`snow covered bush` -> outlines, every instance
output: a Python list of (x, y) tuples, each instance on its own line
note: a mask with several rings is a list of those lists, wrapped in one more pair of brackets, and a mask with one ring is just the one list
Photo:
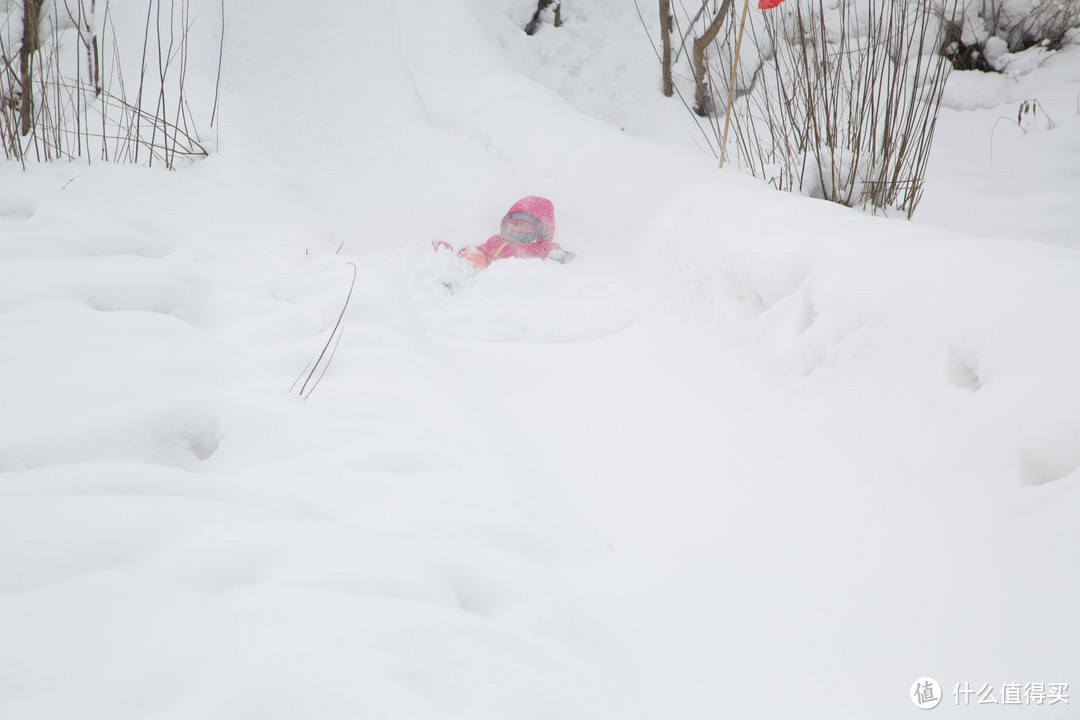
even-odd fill
[(1022, 52), (1036, 46), (1048, 51), (1059, 49), (1067, 44), (1080, 27), (1080, 0), (969, 0), (962, 11), (950, 21), (944, 51), (956, 69), (1002, 72), (1006, 69), (1009, 54)]
[[(736, 80), (740, 98), (733, 108), (731, 120), (740, 166), (782, 190), (797, 191), (849, 206), (899, 210), (910, 218), (919, 201), (949, 64), (940, 55), (941, 18), (929, 2), (844, 0), (831, 7), (822, 0), (786, 3), (776, 10), (757, 15), (747, 32), (753, 36), (751, 52), (760, 56), (749, 60), (744, 47), (741, 65), (747, 69)], [(724, 46), (728, 68), (732, 62), (730, 37)]]
[(119, 162), (162, 164), (171, 169), (178, 159), (207, 155), (192, 110), (192, 99), (187, 89), (188, 65), (192, 58), (189, 41), (196, 14), (192, 4), (210, 5), (210, 0), (149, 0), (144, 11), (129, 8), (113, 12), (107, 0), (27, 0), (0, 5), (0, 140), (5, 158), (23, 163), (78, 158)]

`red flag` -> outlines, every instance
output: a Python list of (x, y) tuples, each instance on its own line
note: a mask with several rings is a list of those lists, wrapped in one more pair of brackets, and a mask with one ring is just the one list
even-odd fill
[(785, 0), (759, 0), (758, 7), (761, 10), (774, 8), (781, 4)]

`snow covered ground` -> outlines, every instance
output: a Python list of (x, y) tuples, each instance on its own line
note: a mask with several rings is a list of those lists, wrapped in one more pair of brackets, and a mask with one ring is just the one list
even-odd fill
[[(314, 13), (287, 2), (230, 1), (219, 153), (178, 172), (100, 165), (0, 166), (0, 702), (2, 719), (135, 718), (897, 718), (918, 712), (908, 694), (917, 677), (936, 677), (947, 695), (935, 713), (1075, 717), (1077, 700), (1017, 708), (957, 708), (953, 687), (1020, 683), (1080, 683), (1080, 522), (1080, 217), (1076, 208), (1079, 52), (1067, 49), (1024, 74), (951, 78), (926, 196), (914, 222), (887, 220), (772, 190), (701, 153), (682, 105), (659, 96), (656, 62), (633, 7), (622, 0), (568, 0), (563, 28), (520, 33), (535, 4), (524, 0), (405, 0), (325, 3)], [(580, 254), (572, 265), (506, 260), (478, 274), (429, 245), (440, 238), (457, 246), (485, 240), (510, 202), (530, 193), (555, 200), (560, 244)], [(354, 264), (357, 278), (333, 365), (308, 401), (288, 389), (327, 342), (349, 290)], [(994, 125), (1027, 98), (1039, 98), (1055, 127)]]

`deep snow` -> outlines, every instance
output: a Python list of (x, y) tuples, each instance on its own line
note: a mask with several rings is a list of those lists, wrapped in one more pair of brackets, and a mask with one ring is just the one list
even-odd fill
[[(954, 685), (1078, 681), (1080, 451), (1080, 260), (1074, 207), (1077, 117), (1069, 113), (1080, 55), (1066, 50), (1020, 77), (952, 76), (925, 203), (911, 224), (774, 192), (701, 152), (683, 108), (658, 94), (655, 60), (633, 8), (620, 0), (568, 1), (565, 27), (524, 37), (525, 0), (397, 0), (383, 4), (333, 3), (314, 14), (287, 2), (229, 2), (220, 152), (176, 173), (104, 166), (0, 167), (0, 570), (0, 718), (522, 718), (901, 717), (917, 711), (906, 696), (915, 678), (934, 676), (950, 694)], [(556, 201), (559, 243), (581, 257), (569, 266), (509, 260), (477, 273), (429, 246), (434, 239), (461, 245), (486, 239), (511, 201), (532, 192)], [(338, 352), (320, 387), (304, 402), (287, 389), (327, 340), (349, 288), (352, 261), (359, 272)], [(1037, 95), (1057, 122), (1055, 128), (990, 127)], [(1068, 717), (1073, 705), (1016, 710), (1032, 717)], [(962, 713), (948, 694), (937, 714)]]

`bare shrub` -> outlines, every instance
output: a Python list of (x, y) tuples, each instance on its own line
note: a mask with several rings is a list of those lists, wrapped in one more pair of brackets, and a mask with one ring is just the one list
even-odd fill
[(1022, 2), (1003, 0), (980, 0), (980, 3), (968, 2), (964, 12), (955, 14), (951, 20), (943, 51), (956, 69), (1001, 72), (1005, 67), (1000, 57), (1003, 52), (1016, 53), (1038, 46), (1050, 50), (1057, 50), (1069, 44), (1071, 35), (1080, 27), (1080, 0), (1029, 0)]
[[(28, 19), (30, 7), (41, 9), (31, 35), (25, 28), (16, 48), (10, 30), (15, 12), (9, 11), (0, 28), (0, 139), (6, 159), (20, 162), (83, 159), (175, 167), (180, 159), (206, 156), (186, 89), (189, 54), (189, 33), (193, 22), (189, 0), (147, 0), (141, 54), (137, 81), (125, 76), (120, 40), (115, 27), (109, 0), (27, 0), (19, 14)], [(14, 57), (21, 58), (17, 74), (14, 67)]]
[(910, 218), (922, 196), (923, 182), (949, 65), (938, 53), (940, 25), (929, 3), (903, 0), (841, 1), (834, 12), (827, 15), (824, 0), (808, 3), (789, 3), (763, 17), (761, 32), (754, 30), (756, 47), (772, 51), (766, 62), (754, 69), (731, 116), (741, 166), (780, 189), (800, 191), (846, 205), (899, 210)]
[[(684, 29), (676, 29), (682, 39), (672, 61), (676, 64), (684, 49), (693, 48), (689, 66), (695, 94), (692, 105), (675, 83), (674, 92), (696, 119), (708, 148), (722, 161), (728, 155), (727, 128), (734, 126), (734, 144), (740, 167), (784, 191), (797, 191), (850, 206), (901, 212), (910, 218), (921, 198), (944, 87), (951, 67), (941, 53), (947, 30), (956, 23), (960, 0), (845, 0), (788, 2), (773, 10), (749, 15), (747, 50), (738, 51), (741, 22), (730, 12), (731, 0), (695, 0), (689, 10), (683, 6)], [(730, 105), (734, 108), (721, 119), (714, 110)], [(662, 68), (667, 68), (666, 54), (656, 50)], [(663, 32), (666, 4), (661, 2), (661, 28)], [(649, 30), (639, 6), (641, 23)]]
[(1017, 52), (1038, 45), (1054, 50), (1065, 46), (1070, 32), (1080, 26), (1080, 0), (1043, 0), (1029, 13), (1014, 20), (1006, 30), (1006, 38), (1010, 51)]

